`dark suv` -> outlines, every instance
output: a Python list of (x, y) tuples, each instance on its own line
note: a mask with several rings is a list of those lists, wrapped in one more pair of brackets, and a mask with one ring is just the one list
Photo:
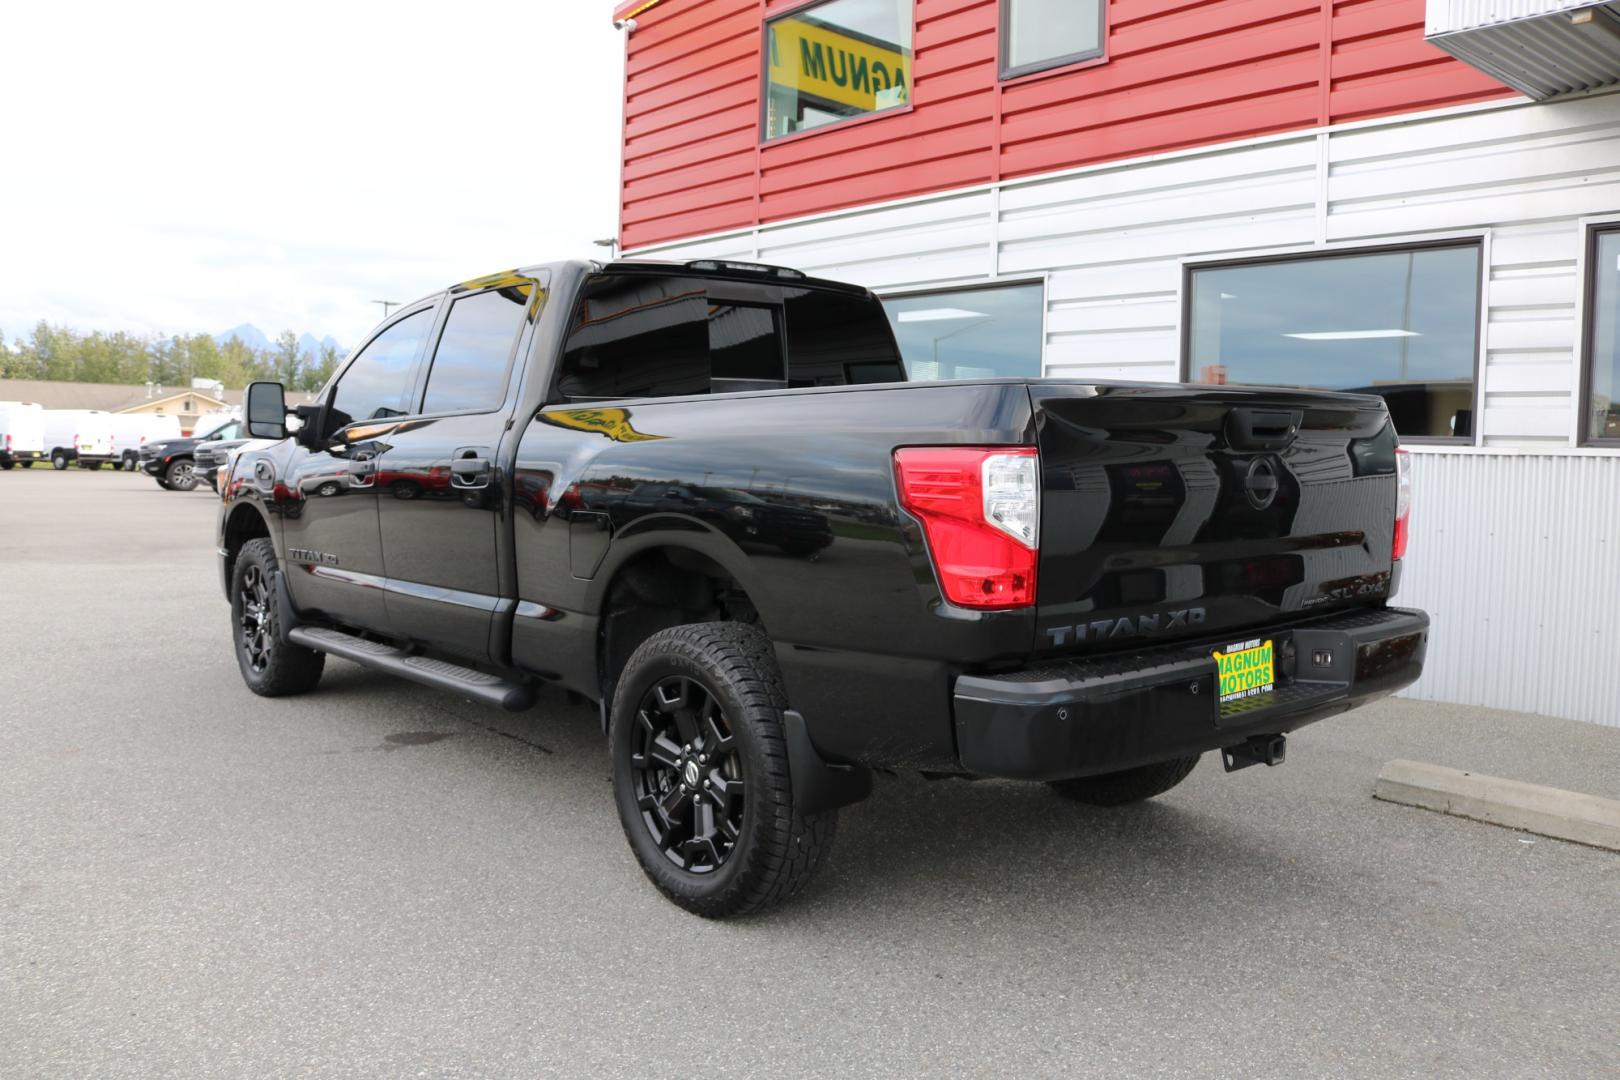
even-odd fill
[[(190, 491), (196, 487), (200, 479), (197, 461), (201, 448), (215, 449), (220, 443), (239, 447), (246, 439), (241, 420), (231, 419), (202, 435), (148, 443), (140, 449), (140, 469), (155, 479), (159, 487), (168, 490)], [(224, 459), (220, 457), (213, 465), (215, 469)], [(211, 485), (214, 479), (210, 472), (208, 479)]]

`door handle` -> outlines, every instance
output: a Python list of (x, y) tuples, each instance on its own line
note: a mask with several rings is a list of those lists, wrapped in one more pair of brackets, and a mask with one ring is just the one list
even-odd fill
[(451, 461), (452, 486), (465, 489), (475, 489), (488, 487), (491, 481), (492, 469), (488, 448), (476, 447), (463, 447), (456, 450)]

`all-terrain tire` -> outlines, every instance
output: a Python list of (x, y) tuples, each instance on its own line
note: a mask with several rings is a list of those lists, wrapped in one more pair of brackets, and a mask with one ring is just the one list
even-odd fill
[(267, 697), (286, 696), (308, 692), (320, 681), (326, 654), (280, 641), (276, 621), (272, 582), (278, 565), (273, 545), (269, 539), (255, 539), (244, 544), (232, 569), (231, 610), (233, 645), (244, 681), (253, 693)]
[[(649, 880), (673, 902), (703, 917), (720, 918), (762, 911), (794, 896), (811, 878), (830, 847), (836, 831), (837, 811), (807, 815), (795, 808), (782, 721), (787, 699), (769, 640), (757, 627), (736, 623), (700, 623), (671, 628), (652, 635), (634, 652), (621, 674), (613, 697), (609, 737), (616, 802), (627, 839)], [(662, 819), (641, 801), (635, 786), (649, 782), (637, 749), (647, 730), (645, 702), (672, 681), (695, 683), (719, 709), (719, 718), (733, 741), (727, 756), (740, 774), (742, 809), (738, 834), (721, 862), (701, 872), (685, 869), (661, 848), (654, 830)]]
[(1064, 798), (1094, 806), (1120, 806), (1145, 800), (1167, 792), (1185, 779), (1194, 769), (1201, 756), (1195, 754), (1112, 773), (1050, 782), (1051, 787)]

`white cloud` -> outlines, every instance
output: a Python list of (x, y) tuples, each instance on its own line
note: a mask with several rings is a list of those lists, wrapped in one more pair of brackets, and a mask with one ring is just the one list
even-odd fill
[(522, 263), (604, 254), (589, 243), (616, 231), (622, 39), (611, 26), (608, 0), (529, 0), (523, 3), (287, 2), (267, 6), (167, 0), (163, 3), (14, 4), (0, 18), (7, 59), (0, 66), (0, 101), (7, 102), (0, 170), (0, 329), (12, 340), (42, 318), (76, 327), (146, 333), (214, 332), (249, 321), (272, 335), (293, 328), (354, 343), (381, 314), (373, 299), (408, 300), (450, 283)]

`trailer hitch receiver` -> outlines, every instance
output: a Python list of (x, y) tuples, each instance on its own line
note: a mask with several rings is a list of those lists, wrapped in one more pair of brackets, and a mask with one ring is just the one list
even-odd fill
[(1274, 766), (1284, 762), (1286, 755), (1286, 737), (1280, 734), (1251, 736), (1243, 743), (1222, 749), (1222, 760), (1227, 773), (1259, 764)]

